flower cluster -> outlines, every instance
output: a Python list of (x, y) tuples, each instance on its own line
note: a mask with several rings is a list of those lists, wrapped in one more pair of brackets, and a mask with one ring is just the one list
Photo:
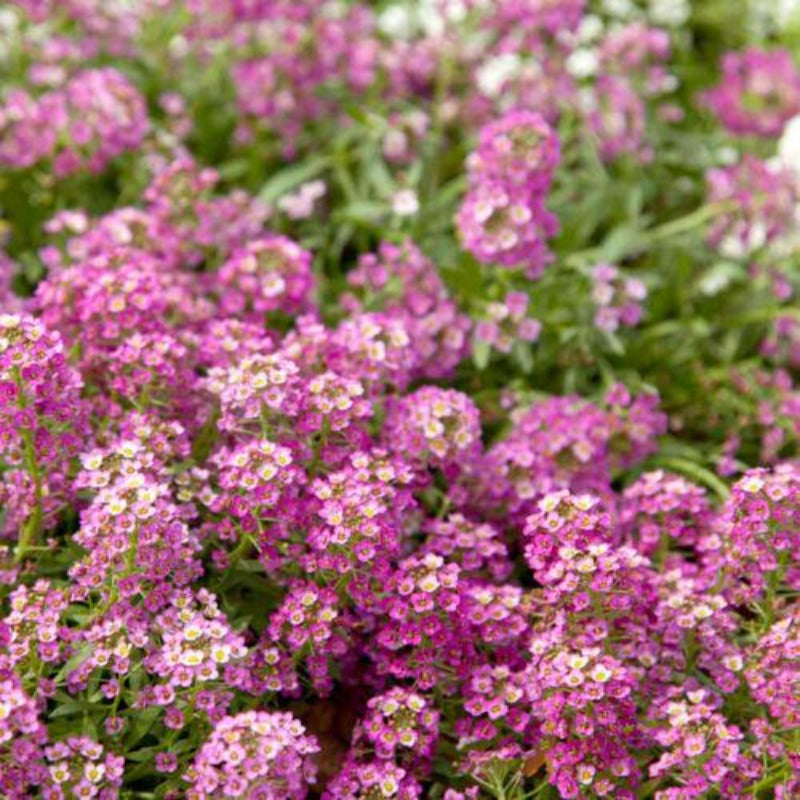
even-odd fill
[(213, 597), (206, 593), (200, 592), (195, 600), (186, 592), (174, 598), (169, 608), (156, 617), (152, 630), (161, 642), (144, 660), (144, 666), (152, 674), (164, 680), (166, 684), (174, 688), (187, 688), (198, 682), (212, 681), (218, 678), (225, 665), (244, 656), (246, 652), (242, 637), (233, 633), (228, 626)]
[(69, 486), (70, 461), (78, 453), (88, 422), (80, 394), (82, 383), (80, 375), (67, 362), (61, 337), (45, 329), (39, 320), (26, 315), (2, 314), (0, 318), (0, 449), (4, 464), (4, 480), (0, 493), (7, 513), (6, 523), (11, 533), (20, 530), (20, 551), (33, 544), (44, 524), (48, 523), (70, 497)]
[(362, 762), (347, 761), (341, 771), (329, 785), (323, 795), (326, 800), (347, 800), (354, 798), (369, 800), (417, 800), (422, 797), (421, 784), (405, 770), (391, 762), (378, 760)]
[(0, 112), (0, 161), (6, 168), (21, 169), (32, 166), (46, 159), (52, 160), (52, 169), (57, 176), (63, 177), (85, 169), (98, 173), (119, 154), (139, 147), (148, 131), (149, 123), (143, 97), (124, 75), (112, 68), (80, 71), (62, 87), (35, 98), (22, 91), (11, 92)]
[(281, 605), (271, 616), (268, 631), (269, 647), (276, 647), (286, 653), (296, 665), (302, 663), (307, 671), (309, 680), (317, 693), (323, 696), (331, 691), (334, 683), (332, 673), (342, 662), (350, 646), (349, 640), (352, 623), (340, 610), (337, 594), (329, 588), (321, 589), (309, 582), (298, 582), (290, 588)]
[(378, 758), (395, 762), (401, 765), (410, 766), (432, 758), (438, 734), (439, 713), (432, 708), (431, 702), (420, 695), (400, 688), (395, 688), (384, 694), (375, 696), (368, 702), (366, 716), (361, 722), (354, 737), (354, 747), (363, 746), (373, 751)]
[(287, 447), (275, 444), (266, 438), (239, 446), (234, 449), (219, 450), (214, 456), (214, 465), (218, 470), (220, 491), (209, 504), (214, 512), (231, 514), (247, 530), (254, 530), (271, 510), (277, 509), (291, 487), (302, 481), (303, 473), (292, 464), (293, 458), (291, 450)]
[(467, 396), (455, 391), (425, 387), (391, 404), (388, 409), (384, 435), (388, 447), (414, 464), (444, 468), (457, 466), (461, 461), (474, 455), (480, 450), (480, 423), (478, 410)]
[(636, 398), (614, 392), (608, 398), (617, 402), (608, 410), (576, 397), (555, 397), (512, 412), (513, 426), (506, 437), (495, 442), (476, 463), (464, 465), (463, 486), (456, 486), (453, 495), (468, 507), (477, 503), (491, 518), (502, 518), (511, 514), (521, 526), (536, 502), (548, 492), (568, 487), (575, 491), (589, 491), (600, 495), (609, 493), (612, 469), (638, 461), (654, 449), (656, 436), (663, 431), (665, 420), (657, 408), (657, 399), (646, 395)]
[(713, 169), (708, 172), (709, 200), (727, 207), (709, 229), (709, 242), (728, 258), (747, 259), (777, 240), (792, 229), (797, 219), (797, 200), (800, 193), (797, 174), (779, 165), (771, 165), (751, 156), (745, 156), (740, 162), (732, 166)]
[(459, 212), (457, 222), (464, 246), (481, 262), (498, 264), (511, 268), (523, 267), (528, 277), (537, 278), (551, 258), (546, 241), (557, 233), (558, 227), (557, 219), (547, 210), (546, 199), (559, 158), (559, 141), (557, 135), (546, 121), (536, 113), (516, 111), (483, 128), (480, 135), (479, 146), (469, 159), (468, 172), (470, 187)]
[(598, 329), (614, 333), (620, 326), (635, 327), (642, 317), (642, 303), (648, 294), (646, 288), (640, 280), (633, 278), (623, 278), (620, 274), (618, 268), (609, 264), (599, 264), (592, 271), (592, 288), (591, 297), (597, 308), (594, 318), (594, 323)]
[(383, 602), (382, 617), (376, 636), (377, 649), (374, 655), (379, 672), (401, 678), (412, 678), (423, 691), (438, 686), (447, 686), (447, 672), (460, 664), (472, 643), (462, 639), (461, 625), (452, 625), (452, 619), (458, 615), (462, 600), (459, 584), (459, 567), (453, 563), (446, 563), (442, 557), (430, 553), (424, 556), (414, 556), (401, 562), (396, 572), (389, 578), (387, 597)]
[(712, 90), (705, 93), (703, 99), (715, 113), (726, 128), (736, 135), (753, 135), (765, 137), (776, 137), (781, 134), (784, 124), (800, 110), (800, 72), (795, 65), (791, 52), (782, 49), (768, 50), (750, 48), (742, 52), (732, 52), (725, 54), (722, 60), (722, 82)]
[[(713, 786), (727, 793), (735, 794), (741, 791), (758, 771), (757, 766), (742, 748), (743, 732), (734, 725), (729, 724), (719, 711), (721, 699), (699, 685), (674, 688), (652, 711), (657, 725), (654, 735), (656, 740), (666, 751), (649, 769), (650, 776), (660, 776), (667, 773), (671, 776), (678, 776), (692, 796), (701, 796)], [(664, 796), (669, 799), (681, 797), (680, 790), (667, 789)]]
[(597, 79), (595, 94), (587, 100), (585, 112), (588, 124), (600, 143), (600, 153), (605, 161), (612, 161), (626, 154), (632, 154), (640, 161), (647, 161), (651, 159), (652, 153), (645, 144), (646, 108), (641, 98), (624, 78), (614, 75), (603, 74)]
[(343, 299), (346, 308), (351, 311), (364, 307), (377, 308), (401, 319), (416, 357), (415, 373), (426, 379), (449, 378), (466, 351), (467, 334), (471, 327), (471, 320), (457, 308), (434, 265), (413, 242), (407, 241), (398, 246), (384, 241), (376, 252), (363, 255), (355, 268), (348, 273), (347, 279), (354, 292), (354, 296), (346, 295)]
[(479, 322), (475, 328), (475, 340), (486, 343), (500, 352), (509, 353), (516, 342), (533, 342), (537, 340), (541, 331), (541, 324), (537, 320), (527, 316), (528, 296), (520, 292), (509, 292), (502, 302), (491, 302), (486, 305), (485, 313), (486, 319)]
[(266, 800), (519, 800), (540, 797), (664, 800), (799, 796), (800, 326), (793, 303), (800, 290), (800, 74), (790, 54), (793, 26), (757, 18), (732, 31), (729, 4), (662, 0), (136, 0), (21, 0), (0, 12), (0, 796), (11, 798), (262, 798)]
[(594, 793), (603, 796), (613, 792), (615, 797), (634, 798), (632, 788), (639, 781), (635, 763), (629, 752), (638, 737), (634, 697), (637, 681), (634, 673), (617, 660), (604, 654), (599, 647), (572, 650), (558, 637), (534, 637), (532, 646), (533, 660), (526, 673), (528, 695), (542, 735), (552, 742), (548, 758), (555, 785), (564, 797), (579, 796), (580, 788), (592, 786)]
[(218, 275), (222, 311), (226, 314), (247, 320), (261, 321), (266, 313), (281, 311), (286, 314), (295, 314), (312, 309), (310, 294), (313, 287), (310, 254), (285, 237), (273, 237), (251, 241), (241, 250), (234, 252), (233, 256), (220, 267)]
[(713, 534), (711, 528), (712, 514), (706, 491), (679, 476), (659, 470), (644, 474), (625, 490), (620, 511), (619, 523), (635, 547), (645, 555), (652, 557), (660, 550), (662, 557), (674, 546), (704, 550), (708, 545)]
[(48, 772), (52, 783), (43, 790), (43, 797), (54, 800), (72, 797), (85, 797), (112, 798), (117, 796), (117, 791), (122, 784), (123, 759), (110, 753), (104, 753), (103, 746), (87, 737), (69, 737), (64, 741), (52, 744), (44, 749)]
[(726, 590), (735, 601), (753, 600), (773, 591), (783, 583), (795, 589), (800, 585), (800, 571), (797, 567), (800, 550), (800, 536), (797, 523), (800, 512), (800, 475), (795, 464), (781, 464), (772, 471), (764, 469), (752, 470), (733, 486), (731, 496), (717, 522), (718, 543), (721, 569), (726, 578)]
[(788, 731), (798, 725), (798, 710), (796, 702), (796, 694), (800, 680), (800, 641), (798, 634), (800, 619), (796, 609), (789, 609), (783, 618), (776, 622), (758, 642), (752, 655), (752, 660), (746, 671), (746, 677), (752, 693), (756, 699), (767, 707), (771, 716), (777, 720), (783, 730)]
[[(336, 110), (335, 104), (325, 98), (324, 89), (337, 79), (344, 80), (356, 91), (367, 88), (375, 76), (375, 49), (370, 37), (374, 21), (369, 9), (360, 3), (340, 14), (329, 12), (319, 16), (314, 15), (313, 5), (306, 4), (295, 13), (287, 13), (283, 7), (293, 5), (287, 2), (256, 4), (247, 20), (247, 10), (240, 11), (237, 4), (210, 2), (234, 17), (229, 28), (210, 32), (209, 44), (221, 36), (233, 43), (240, 41), (241, 57), (235, 62), (233, 76), (237, 92), (237, 109), (240, 117), (237, 138), (244, 142), (251, 140), (265, 129), (275, 131), (283, 140), (285, 153), (294, 153), (294, 142), (304, 125)], [(261, 23), (260, 35), (273, 46), (265, 52), (247, 56), (247, 28), (254, 27), (250, 23)], [(198, 24), (207, 26), (209, 19), (203, 2), (194, 3)]]
[(184, 778), (190, 783), (185, 796), (201, 800), (212, 797), (282, 797), (300, 800), (306, 797), (308, 784), (314, 781), (315, 771), (312, 758), (319, 748), (315, 740), (306, 734), (303, 725), (289, 714), (250, 711), (221, 719), (200, 750)]
[(482, 663), (472, 671), (463, 689), (463, 702), (466, 715), (457, 721), (456, 731), (459, 735), (459, 748), (472, 749), (487, 742), (496, 750), (499, 742), (512, 731), (520, 736), (525, 742), (525, 734), (530, 730), (532, 717), (526, 696), (526, 677), (522, 671), (515, 671), (505, 664), (494, 666)]
[(426, 538), (421, 548), (423, 552), (433, 552), (459, 565), (462, 574), (477, 578), (482, 577), (499, 583), (507, 578), (513, 567), (506, 545), (499, 531), (490, 523), (477, 523), (470, 520), (462, 514), (456, 513), (443, 520), (431, 520), (426, 527)]
[(47, 780), (47, 774), (42, 757), (42, 746), (47, 740), (46, 730), (39, 718), (37, 703), (24, 692), (19, 677), (3, 664), (0, 680), (0, 721), (2, 725), (0, 736), (0, 787), (5, 795), (13, 800), (22, 800), (35, 786), (39, 786)]

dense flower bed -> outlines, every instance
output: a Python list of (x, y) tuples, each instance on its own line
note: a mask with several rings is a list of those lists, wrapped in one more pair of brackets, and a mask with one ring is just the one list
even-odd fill
[(527, 798), (791, 798), (800, 795), (800, 319), (800, 9), (779, 0), (131, 0), (22, 0), (0, 7), (0, 792), (2, 798), (178, 798), (520, 800)]

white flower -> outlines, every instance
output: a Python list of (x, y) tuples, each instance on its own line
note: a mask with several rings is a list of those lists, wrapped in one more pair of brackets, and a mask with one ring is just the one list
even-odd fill
[(185, 650), (180, 655), (180, 663), (186, 666), (198, 666), (203, 662), (204, 658), (203, 652), (199, 650)]
[(750, 0), (749, 5), (751, 24), (757, 34), (762, 34), (775, 27), (782, 31), (800, 18), (800, 0)]
[(722, 146), (716, 152), (716, 157), (719, 164), (725, 166), (733, 165), (739, 161), (739, 154), (735, 147), (727, 146)]
[(591, 557), (586, 557), (581, 559), (576, 563), (576, 567), (577, 571), (583, 574), (588, 574), (593, 572), (597, 569), (594, 561)]
[(383, 796), (387, 798), (393, 797), (397, 792), (399, 787), (397, 781), (391, 776), (385, 776), (380, 784), (380, 790)]
[(777, 153), (779, 162), (784, 166), (791, 169), (800, 175), (800, 114), (789, 120), (785, 126), (777, 147)]
[(449, 21), (454, 23), (461, 22), (466, 18), (468, 9), (464, 1), (462, 0), (448, 0), (445, 5), (444, 14)]
[(124, 512), (127, 507), (127, 503), (123, 498), (111, 496), (107, 504), (107, 509), (109, 513), (115, 516), (119, 515)]
[(420, 580), (418, 582), (418, 586), (420, 590), (426, 593), (431, 593), (436, 591), (440, 585), (437, 576), (433, 573), (429, 573)]
[(786, 28), (790, 22), (795, 22), (800, 16), (800, 0), (773, 0), (775, 7), (774, 13), (776, 22), (781, 29)]
[(416, 193), (411, 190), (407, 189), (396, 192), (392, 200), (392, 207), (395, 214), (399, 216), (413, 216), (419, 211), (419, 202)]
[(231, 650), (230, 646), (226, 644), (222, 644), (211, 649), (211, 656), (214, 662), (218, 664), (225, 664), (230, 660)]
[(635, 13), (636, 9), (632, 0), (603, 0), (602, 6), (607, 14), (618, 19), (628, 19)]
[(600, 38), (603, 31), (603, 22), (597, 15), (591, 14), (587, 14), (582, 19), (577, 32), (577, 36), (579, 41), (584, 44), (592, 42)]
[(590, 674), (591, 678), (596, 682), (601, 683), (607, 682), (612, 677), (612, 673), (604, 664), (597, 664), (592, 670)]
[(58, 784), (66, 782), (71, 777), (68, 762), (61, 762), (49, 767), (50, 774), (53, 780)]
[(693, 609), (694, 617), (699, 620), (705, 619), (713, 615), (713, 610), (709, 606), (705, 604), (700, 604)]
[(591, 783), (595, 775), (596, 769), (593, 765), (587, 764), (579, 765), (576, 771), (578, 782), (583, 785), (587, 785)]
[(654, 24), (674, 27), (678, 27), (686, 23), (691, 15), (691, 7), (688, 0), (650, 0), (649, 5), (649, 13), (650, 19)]
[(16, 31), (19, 25), (19, 19), (16, 12), (12, 7), (0, 8), (0, 34), (11, 34)]
[[(742, 259), (747, 254), (744, 244), (739, 236), (731, 235), (727, 235), (720, 243), (718, 247), (718, 252), (726, 258), (735, 260)], [(721, 284), (724, 276), (714, 276), (714, 280), (711, 282), (712, 286), (712, 291), (716, 291)], [(727, 285), (727, 278), (724, 285)], [(705, 293), (709, 293), (707, 289)]]
[(515, 53), (505, 53), (490, 59), (481, 65), (477, 71), (476, 79), (479, 90), (488, 97), (493, 98), (498, 96), (507, 82), (518, 76), (521, 68), (521, 61), (519, 55)]
[(440, 12), (436, 0), (422, 0), (419, 5), (417, 13), (417, 22), (419, 27), (427, 36), (434, 37), (440, 36), (445, 31), (445, 19)]
[(566, 62), (566, 69), (574, 78), (585, 78), (595, 75), (598, 69), (599, 61), (596, 51), (590, 48), (578, 48), (571, 53)]
[(734, 672), (737, 672), (741, 670), (743, 666), (742, 658), (737, 654), (736, 654), (725, 657), (723, 660), (723, 665), (728, 669)]
[(177, 34), (168, 42), (168, 50), (171, 56), (178, 58), (182, 58), (186, 56), (190, 50), (189, 44), (185, 36)]
[(570, 668), (574, 670), (580, 670), (588, 663), (588, 659), (584, 656), (579, 654), (572, 654), (567, 658), (567, 663)]
[(407, 6), (399, 4), (394, 4), (385, 9), (378, 18), (378, 29), (385, 35), (390, 38), (395, 39), (406, 40), (411, 38), (414, 32), (414, 21), (410, 10)]
[(747, 492), (749, 494), (754, 494), (759, 492), (763, 488), (764, 484), (763, 480), (755, 476), (751, 476), (743, 480), (740, 485), (743, 491)]
[(194, 641), (202, 636), (202, 631), (200, 627), (196, 625), (189, 625), (184, 629), (183, 634), (183, 638), (187, 641)]
[(90, 763), (85, 764), (84, 771), (84, 777), (91, 783), (96, 784), (103, 778), (106, 768), (105, 764), (101, 763)]

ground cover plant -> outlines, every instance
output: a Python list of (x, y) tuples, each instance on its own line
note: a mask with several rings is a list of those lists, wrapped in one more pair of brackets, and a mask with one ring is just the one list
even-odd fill
[(800, 796), (800, 310), (800, 9), (790, 0), (21, 0), (0, 8), (0, 798), (176, 798), (519, 800), (530, 798), (790, 798)]

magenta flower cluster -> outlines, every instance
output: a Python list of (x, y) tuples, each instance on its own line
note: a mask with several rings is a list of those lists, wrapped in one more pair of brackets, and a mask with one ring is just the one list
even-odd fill
[(468, 161), (468, 178), (470, 186), (459, 212), (457, 222), (463, 244), (480, 262), (497, 264), (510, 268), (523, 268), (528, 277), (537, 278), (551, 259), (546, 241), (558, 232), (558, 219), (546, 208), (546, 199), (559, 158), (559, 141), (556, 134), (544, 118), (535, 113), (515, 111), (482, 129), (478, 147)]
[[(741, 323), (716, 339), (707, 305), (737, 281), (784, 303), (792, 298), (800, 185), (790, 148), (679, 166), (659, 162), (670, 137), (655, 137), (653, 118), (678, 139), (683, 109), (671, 103), (674, 36), (646, 21), (682, 3), (589, 3), (584, 0), (426, 0), (417, 4), (275, 0), (24, 1), (0, 12), (0, 66), (12, 65), (20, 80), (0, 98), (0, 617), (0, 797), (306, 800), (519, 800), (527, 796), (672, 800), (800, 796), (800, 467), (788, 444), (800, 435), (800, 327), (790, 306), (758, 317), (742, 298)], [(723, 57), (721, 82), (701, 97), (731, 135), (777, 138), (800, 109), (800, 75), (788, 51), (751, 49)], [(706, 410), (664, 391), (677, 364), (698, 396), (736, 362), (732, 394), (749, 410), (713, 418), (721, 441), (704, 451), (679, 437)], [(641, 193), (608, 200), (648, 163), (687, 174), (662, 198), (643, 177)], [(694, 233), (697, 253), (681, 244), (658, 259), (677, 259), (686, 286), (647, 269), (652, 247)], [(646, 216), (679, 206), (694, 178), (709, 203), (689, 218), (650, 227)], [(700, 333), (682, 350), (681, 327), (655, 302), (682, 307)], [(757, 368), (737, 359), (753, 320), (771, 333), (752, 342)], [(760, 459), (739, 453), (748, 434), (756, 436)]]
[(149, 122), (143, 97), (124, 75), (112, 68), (81, 71), (62, 86), (34, 98), (22, 90), (11, 93), (0, 113), (0, 162), (5, 168), (22, 169), (49, 159), (55, 176), (61, 177), (83, 170), (99, 172), (120, 153), (140, 147), (148, 130)]
[(613, 332), (622, 327), (635, 327), (640, 321), (642, 314), (642, 303), (647, 295), (647, 289), (640, 279), (623, 277), (616, 266), (609, 264), (599, 264), (592, 269), (592, 290), (591, 295), (596, 307), (594, 322), (597, 328), (604, 331)]
[(734, 134), (741, 136), (777, 137), (782, 133), (785, 123), (800, 111), (800, 71), (794, 62), (791, 52), (783, 49), (765, 50), (757, 48), (750, 48), (741, 52), (726, 53), (721, 61), (722, 79), (719, 85), (704, 94), (704, 100), (715, 113), (726, 128)]

